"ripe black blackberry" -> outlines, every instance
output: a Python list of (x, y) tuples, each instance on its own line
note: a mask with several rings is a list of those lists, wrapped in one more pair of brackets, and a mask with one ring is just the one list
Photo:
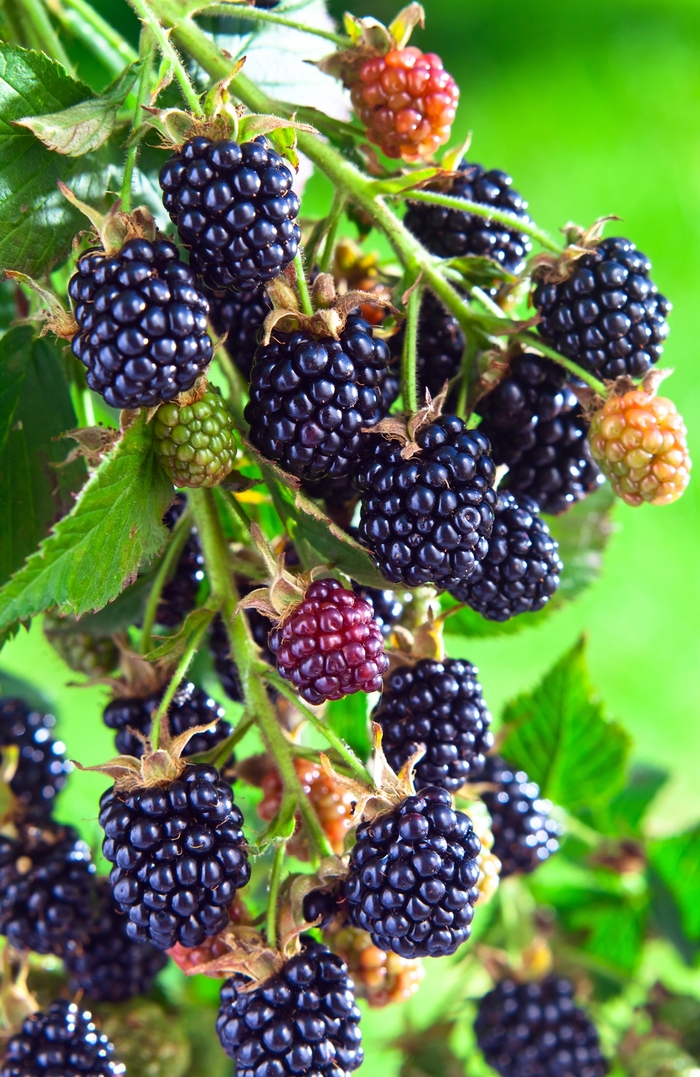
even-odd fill
[(177, 227), (180, 240), (190, 253), (190, 264), (212, 289), (247, 289), (278, 276), (296, 257), (301, 236), (300, 227), (295, 223), (299, 208), (299, 199), (292, 189), (293, 174), (263, 136), (240, 145), (230, 140), (212, 140), (202, 137), (192, 138), (170, 157), (159, 173), (164, 205)]
[[(235, 664), (231, 657), (229, 637), (224, 623), (220, 615), (216, 615), (212, 623), (209, 638), (209, 644), (215, 671), (224, 692), (233, 701), (242, 702), (241, 689)], [(254, 609), (248, 609), (246, 613), (254, 640), (260, 649), (262, 659), (274, 667), (275, 660), (268, 646), (268, 637), (273, 624), (268, 618)]]
[(344, 914), (345, 908), (344, 888), (341, 883), (329, 889), (318, 888), (307, 893), (303, 900), (303, 915), (306, 922), (312, 924), (320, 918), (320, 923), (316, 925), (322, 929), (327, 928), (335, 919)]
[(166, 956), (147, 942), (132, 941), (126, 933), (127, 918), (117, 910), (108, 881), (101, 877), (96, 884), (96, 904), (86, 940), (78, 951), (67, 956), (65, 963), (70, 979), (69, 985), (72, 992), (83, 990), (91, 1000), (101, 1002), (120, 1002), (149, 992), (156, 976), (167, 964)]
[(99, 248), (87, 251), (79, 259), (68, 288), (79, 329), (72, 341), (72, 351), (87, 369), (86, 381), (89, 387), (100, 394), (110, 406), (121, 409), (151, 407), (191, 388), (212, 359), (212, 344), (207, 332), (208, 301), (198, 286), (194, 270), (179, 260), (177, 247), (168, 240), (131, 239), (112, 255)]
[(464, 421), (455, 416), (444, 415), (418, 432), (415, 439), (421, 451), (406, 461), (401, 455), (402, 445), (399, 441), (374, 438), (373, 444), (355, 472), (355, 482), (361, 495), (360, 539), (368, 546), (387, 580), (413, 587), (431, 583), (442, 588), (454, 587), (466, 580), (486, 554), (493, 524), (496, 496), (493, 486), (495, 471), (487, 438), (479, 430), (467, 430)]
[[(225, 710), (201, 688), (197, 687), (191, 682), (184, 682), (176, 693), (168, 711), (169, 731), (174, 737), (195, 727), (217, 721), (216, 728), (196, 735), (188, 743), (183, 753), (185, 757), (196, 755), (208, 751), (226, 739), (231, 732), (231, 726), (224, 720)], [(130, 697), (112, 699), (103, 712), (103, 721), (108, 728), (116, 730), (115, 745), (119, 754), (141, 758), (145, 751), (143, 742), (135, 733), (140, 733), (146, 738), (149, 734), (153, 718), (162, 697), (161, 691), (144, 698)]]
[(90, 1012), (80, 1008), (74, 1003), (62, 1000), (51, 1003), (46, 1013), (35, 1013), (25, 1019), (21, 1031), (9, 1038), (0, 1071), (0, 1077), (41, 1077), (59, 1074), (63, 1077), (125, 1077), (125, 1066), (113, 1059), (114, 1049), (107, 1036), (98, 1032)]
[(285, 964), (278, 975), (247, 991), (248, 978), (238, 974), (226, 981), (221, 990), (221, 1004), (217, 1021), (217, 1031), (225, 1052), (236, 1061), (236, 1077), (345, 1077), (360, 1066), (364, 1058), (361, 1046), (360, 1012), (355, 1002), (354, 986), (343, 960), (309, 936), (302, 936), (302, 951)]
[[(455, 377), (459, 373), (466, 342), (463, 332), (457, 320), (430, 291), (426, 291), (421, 304), (418, 323), (417, 362), (416, 367), (419, 384), (423, 389), (427, 388), (434, 398), (443, 390), (445, 382)], [(403, 329), (390, 338), (389, 344), (393, 355), (399, 360), (403, 346), (404, 334)], [(398, 394), (398, 376), (396, 380), (396, 397)]]
[[(156, 614), (156, 622), (166, 627), (173, 627), (180, 624), (184, 618), (195, 606), (200, 585), (204, 577), (204, 560), (196, 530), (193, 528), (180, 556), (172, 578), (163, 586)], [(163, 523), (171, 532), (187, 504), (186, 496), (178, 492), (173, 503), (164, 516)]]
[(372, 606), (374, 613), (374, 620), (379, 627), (383, 636), (388, 637), (394, 626), (400, 619), (404, 611), (404, 603), (394, 590), (368, 587), (353, 582), (353, 589), (357, 595)]
[(389, 359), (389, 350), (384, 341), (373, 338), (371, 326), (358, 316), (350, 315), (338, 341), (331, 338), (318, 338), (306, 331), (275, 332), (269, 345), (261, 345), (256, 354), (251, 374), (250, 400), (245, 409), (245, 417), (249, 424), (251, 441), (263, 455), (277, 462), (285, 470), (306, 479), (328, 476), (335, 480), (349, 475), (369, 438), (361, 430), (375, 425), (384, 416), (381, 381)]
[(595, 490), (604, 479), (592, 458), (587, 438), (588, 426), (581, 407), (566, 380), (566, 372), (556, 363), (531, 352), (525, 352), (512, 359), (507, 375), (478, 402), (476, 410), (483, 417), (479, 429), (490, 440), (494, 462), (510, 468), (501, 486), (518, 497), (529, 496), (536, 502), (543, 513), (557, 514), (563, 512)]
[(200, 764), (186, 766), (180, 778), (159, 786), (138, 787), (130, 791), (106, 790), (101, 799), (99, 821), (105, 832), (103, 854), (114, 866), (109, 877), (117, 904), (128, 916), (127, 935), (135, 941), (149, 941), (164, 951), (178, 942), (187, 947), (200, 945), (205, 938), (219, 934), (229, 921), (228, 909), (240, 888), (249, 881), (250, 871), (240, 809), (234, 804), (231, 786), (221, 779), (215, 767)]
[(75, 952), (84, 940), (89, 926), (94, 872), (89, 848), (72, 827), (42, 821), (24, 823), (17, 828), (17, 838), (0, 836), (0, 931), (16, 949), (60, 956)]
[(538, 283), (533, 295), (533, 303), (543, 318), (537, 328), (544, 340), (559, 352), (600, 377), (612, 379), (624, 374), (641, 378), (661, 356), (668, 331), (666, 317), (672, 306), (649, 278), (651, 264), (629, 239), (611, 237), (601, 241), (597, 247), (574, 262), (568, 280), (557, 284)]
[(255, 353), (266, 316), (272, 309), (272, 303), (264, 287), (260, 285), (256, 287), (237, 292), (228, 291), (221, 297), (212, 292), (208, 292), (211, 310), (211, 322), (218, 335), (226, 337), (225, 346), (231, 358), (248, 382)]
[(517, 499), (510, 493), (500, 493), (496, 507), (494, 526), (486, 558), (477, 565), (474, 573), (463, 586), (452, 590), (451, 594), (490, 620), (505, 621), (521, 613), (537, 611), (543, 608), (558, 588), (563, 565), (558, 555), (558, 545), (550, 536), (549, 528), (539, 515), (537, 504), (531, 499), (521, 495)]
[(487, 1063), (503, 1077), (603, 1077), (609, 1069), (600, 1049), (598, 1033), (586, 1013), (575, 1005), (572, 985), (566, 980), (549, 977), (539, 983), (517, 983), (507, 978), (481, 999), (474, 1027), (478, 1044), (484, 1054)]
[(50, 735), (56, 721), (53, 716), (32, 709), (19, 698), (0, 699), (0, 748), (15, 746), (19, 749), (16, 770), (10, 782), (10, 788), (22, 809), (35, 818), (49, 815), (52, 811), (57, 793), (65, 786), (67, 775), (73, 767), (65, 758), (65, 745)]
[(525, 771), (516, 771), (498, 756), (488, 756), (483, 773), (478, 780), (496, 786), (495, 790), (484, 792), (482, 798), (491, 816), (494, 841), (492, 852), (502, 863), (501, 878), (518, 873), (530, 873), (558, 850), (561, 828), (549, 815), (552, 803), (540, 797), (539, 785), (531, 781)]
[[(523, 268), (525, 259), (532, 246), (527, 235), (500, 223), (468, 212), (425, 203), (410, 203), (404, 221), (407, 228), (434, 254), (445, 258), (471, 255), (490, 258), (511, 274), (519, 274)], [(468, 163), (463, 159), (457, 170), (458, 174), (445, 189), (443, 184), (428, 186), (428, 190), (438, 189), (442, 193), (491, 206), (495, 209), (508, 211), (526, 222), (528, 218), (526, 211), (527, 204), (512, 187), (512, 179), (507, 173), (496, 169), (485, 171), (481, 165)]]
[(452, 809), (450, 794), (445, 790), (430, 785), (404, 800), (398, 807), (358, 827), (356, 844), (351, 853), (346, 888), (349, 915), (354, 925), (370, 933), (373, 942), (380, 950), (393, 951), (403, 958), (451, 955), (470, 935), (474, 909), (479, 893), (477, 886), (479, 871), (477, 859), (481, 847), (468, 816)]
[(489, 729), (491, 716), (483, 697), (481, 686), (477, 679), (478, 671), (469, 661), (422, 659), (413, 666), (399, 666), (389, 676), (385, 691), (372, 717), (383, 729), (382, 745), (390, 766), (396, 773), (423, 744), (427, 750), (415, 770), (417, 784), (438, 786), (452, 793), (482, 773), (485, 763), (485, 754), (493, 745), (493, 736)]

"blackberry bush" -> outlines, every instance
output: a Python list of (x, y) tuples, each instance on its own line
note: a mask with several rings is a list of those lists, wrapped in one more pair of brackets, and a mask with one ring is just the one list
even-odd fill
[(55, 1073), (65, 1077), (123, 1077), (125, 1070), (123, 1065), (115, 1060), (113, 1046), (105, 1035), (99, 1033), (89, 1011), (83, 1010), (76, 1004), (61, 1000), (52, 1003), (46, 1012), (35, 1013), (24, 1020), (21, 1030), (9, 1039), (0, 1071), (0, 1077), (25, 1077)]
[[(224, 718), (225, 710), (201, 688), (190, 682), (184, 682), (175, 694), (168, 712), (169, 729), (172, 736), (180, 735), (195, 727), (217, 722), (215, 728), (197, 734), (191, 738), (183, 752), (186, 757), (206, 752), (226, 739), (231, 731), (231, 726)], [(153, 719), (162, 697), (162, 691), (144, 698), (132, 697), (117, 697), (108, 704), (103, 713), (103, 721), (107, 727), (116, 731), (115, 746), (118, 753), (140, 758), (144, 755), (144, 738), (149, 736)]]
[(541, 798), (539, 788), (524, 771), (515, 771), (499, 756), (488, 756), (480, 780), (492, 787), (483, 793), (483, 800), (491, 816), (491, 829), (494, 837), (493, 852), (502, 863), (501, 876), (532, 872), (558, 850), (561, 828), (549, 815), (552, 805), (548, 800)]
[(67, 775), (73, 767), (65, 758), (65, 745), (51, 736), (55, 723), (53, 715), (45, 714), (31, 708), (19, 698), (0, 699), (0, 748), (17, 747), (19, 753), (16, 768), (9, 782), (11, 791), (18, 803), (18, 810), (34, 818), (47, 816), (51, 813), (56, 795), (65, 786)]

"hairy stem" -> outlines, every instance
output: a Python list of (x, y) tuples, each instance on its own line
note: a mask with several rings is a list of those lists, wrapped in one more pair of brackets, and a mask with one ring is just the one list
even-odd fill
[(240, 5), (233, 8), (230, 3), (215, 4), (207, 5), (206, 12), (208, 16), (221, 15), (246, 21), (270, 23), (322, 38), (345, 48), (349, 47), (353, 43), (349, 37), (301, 23), (270, 11), (254, 8), (247, 5)]
[(418, 411), (417, 356), (418, 334), (418, 323), (421, 299), (421, 288), (417, 283), (412, 289), (406, 305), (407, 312), (401, 362), (401, 388), (404, 410), (412, 416)]
[(195, 116), (202, 117), (203, 111), (199, 98), (190, 80), (189, 76), (177, 51), (171, 43), (169, 34), (165, 32), (155, 13), (156, 7), (148, 0), (129, 0), (143, 24), (147, 26), (152, 32), (161, 54), (173, 65), (173, 69), (184, 97), (189, 107)]
[(162, 723), (168, 712), (170, 705), (194, 658), (216, 612), (215, 608), (208, 611), (210, 615), (199, 627), (191, 639), (174, 672), (153, 718), (151, 729), (151, 739), (154, 749), (159, 748), (162, 740)]
[(314, 313), (303, 263), (303, 256), (300, 248), (294, 260), (294, 266), (296, 274), (296, 281), (302, 312), (310, 318)]
[(266, 938), (268, 945), (273, 949), (277, 949), (277, 907), (282, 873), (286, 851), (286, 842), (281, 842), (276, 846), (270, 879), (266, 918)]
[(185, 547), (190, 535), (192, 524), (191, 513), (186, 509), (176, 522), (170, 542), (161, 561), (150, 591), (144, 615), (140, 641), (140, 652), (143, 656), (151, 649), (151, 635), (164, 586), (170, 577)]
[(331, 272), (332, 268), (334, 251), (339, 225), (346, 202), (346, 195), (344, 191), (340, 190), (335, 192), (330, 212), (327, 221), (327, 231), (320, 266), (321, 272), (326, 273)]
[(143, 131), (143, 106), (149, 103), (150, 97), (151, 75), (155, 50), (155, 40), (149, 27), (143, 23), (141, 33), (139, 55), (143, 62), (137, 88), (131, 143), (127, 151), (121, 194), (122, 208), (124, 212), (130, 213), (133, 176), (140, 148), (140, 143)]
[(509, 228), (528, 235), (550, 251), (561, 253), (563, 245), (558, 243), (542, 229), (527, 219), (522, 219), (512, 212), (459, 197), (443, 194), (437, 191), (417, 190), (401, 192), (393, 197), (442, 206), (463, 212), (467, 212), (503, 224)]

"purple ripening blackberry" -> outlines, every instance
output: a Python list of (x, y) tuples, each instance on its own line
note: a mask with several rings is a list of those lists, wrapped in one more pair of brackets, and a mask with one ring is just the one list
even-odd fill
[(161, 167), (160, 176), (164, 206), (177, 226), (179, 238), (190, 253), (190, 264), (212, 289), (247, 289), (278, 276), (295, 259), (301, 236), (296, 220), (300, 201), (292, 189), (292, 173), (283, 160), (270, 146), (263, 135), (242, 145), (230, 140), (212, 140), (202, 137), (192, 138)]
[(227, 291), (223, 296), (207, 290), (211, 311), (211, 322), (217, 334), (225, 339), (225, 347), (231, 358), (247, 381), (249, 381), (255, 353), (267, 314), (272, 310), (272, 303), (263, 285), (237, 292)]
[(24, 1019), (21, 1030), (9, 1038), (0, 1067), (0, 1077), (42, 1077), (59, 1073), (62, 1077), (125, 1077), (125, 1066), (114, 1059), (114, 1048), (106, 1036), (98, 1031), (90, 1012), (71, 1002), (60, 1000), (52, 1003), (45, 1012), (34, 1013)]
[[(232, 727), (224, 720), (225, 710), (201, 688), (190, 682), (184, 682), (177, 691), (168, 710), (168, 722), (171, 735), (176, 736), (193, 728), (216, 721), (216, 726), (212, 729), (198, 734), (189, 741), (183, 753), (185, 758), (209, 751), (228, 737)], [(114, 698), (103, 711), (103, 721), (107, 727), (116, 731), (115, 744), (118, 753), (141, 759), (145, 751), (144, 744), (137, 734), (145, 738), (150, 734), (151, 724), (162, 697), (162, 690), (144, 698), (134, 697)]]
[(484, 792), (482, 797), (491, 817), (491, 828), (494, 838), (493, 853), (502, 863), (501, 877), (519, 873), (530, 873), (559, 849), (560, 825), (550, 817), (551, 802), (540, 797), (539, 786), (523, 771), (517, 771), (499, 756), (487, 756), (484, 770), (479, 780), (495, 787)]
[(661, 294), (650, 278), (651, 263), (628, 239), (612, 237), (603, 240), (592, 250), (575, 261), (566, 280), (560, 283), (538, 283), (533, 295), (533, 304), (542, 317), (537, 330), (549, 345), (587, 370), (605, 379), (614, 379), (619, 376), (643, 377), (661, 356), (668, 329), (666, 317), (672, 304)]
[(60, 741), (54, 740), (51, 734), (55, 724), (54, 717), (31, 708), (19, 698), (5, 698), (0, 701), (0, 748), (18, 747), (18, 757), (15, 771), (10, 781), (10, 788), (21, 812), (35, 818), (48, 817), (54, 806), (56, 795), (64, 786), (72, 765), (65, 758), (65, 745)]
[(207, 331), (208, 301), (198, 286), (194, 270), (180, 261), (177, 247), (165, 238), (152, 241), (138, 238), (129, 240), (113, 255), (99, 249), (88, 250), (79, 259), (68, 289), (78, 327), (71, 349), (87, 369), (86, 381), (89, 387), (101, 395), (109, 405), (117, 409), (151, 407), (189, 389), (211, 361), (213, 349)]

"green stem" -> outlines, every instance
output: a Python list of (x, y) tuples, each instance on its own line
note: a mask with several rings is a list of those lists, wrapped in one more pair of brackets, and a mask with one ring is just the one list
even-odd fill
[(515, 214), (506, 210), (499, 210), (491, 206), (466, 199), (428, 190), (402, 192), (392, 196), (413, 201), (434, 204), (483, 217), (503, 224), (521, 233), (527, 234), (547, 249), (560, 254), (563, 248), (543, 230), (529, 220), (520, 218)]
[(140, 642), (140, 654), (146, 655), (151, 647), (151, 636), (163, 588), (179, 559), (190, 536), (192, 525), (192, 520), (190, 510), (185, 510), (176, 522), (170, 542), (160, 564), (152, 585), (144, 614)]
[(43, 0), (21, 0), (23, 9), (41, 46), (42, 51), (48, 56), (62, 64), (70, 74), (74, 72), (73, 66), (52, 24), (45, 6)]
[(277, 949), (277, 907), (282, 873), (286, 851), (286, 842), (280, 842), (276, 847), (270, 880), (266, 919), (266, 937), (268, 945), (273, 949)]
[(604, 383), (574, 362), (548, 346), (535, 333), (524, 332), (513, 335), (512, 339), (533, 347), (538, 351), (558, 363), (588, 385), (603, 398), (607, 398), (608, 391)]
[(300, 248), (293, 262), (295, 268), (297, 288), (301, 305), (302, 312), (309, 317), (313, 316), (314, 311), (309, 291), (303, 264), (303, 256)]
[(401, 388), (404, 411), (411, 415), (415, 414), (418, 410), (417, 359), (418, 331), (418, 323), (421, 299), (421, 288), (417, 282), (411, 290), (406, 307), (407, 312), (401, 362)]
[(217, 609), (209, 609), (210, 616), (200, 626), (190, 641), (167, 687), (152, 721), (151, 732), (151, 740), (154, 750), (158, 748), (161, 742), (162, 722), (166, 716), (173, 698), (185, 676), (190, 665), (196, 654), (204, 635), (208, 629)]
[[(112, 62), (112, 53), (115, 61), (115, 74), (120, 73), (125, 65), (136, 62), (138, 55), (129, 43), (85, 0), (47, 0), (48, 5), (61, 21), (65, 18), (70, 20), (69, 25), (78, 37), (101, 55), (105, 62)], [(116, 57), (122, 62), (116, 66)]]
[(345, 191), (339, 190), (335, 192), (330, 212), (327, 221), (328, 227), (320, 265), (321, 272), (327, 273), (332, 271), (334, 249), (340, 222), (346, 201)]
[(227, 400), (227, 405), (234, 417), (237, 427), (247, 429), (247, 425), (244, 418), (244, 407), (242, 399), (248, 388), (248, 384), (243, 375), (230, 356), (225, 343), (215, 349), (215, 358), (226, 378), (230, 394)]
[(182, 61), (177, 51), (172, 44), (169, 36), (164, 30), (154, 12), (155, 5), (151, 4), (150, 0), (129, 0), (140, 19), (152, 32), (161, 54), (173, 65), (173, 69), (184, 97), (193, 114), (201, 118), (204, 114), (199, 98), (192, 84)]
[(328, 40), (344, 48), (349, 48), (352, 44), (350, 37), (303, 24), (274, 13), (244, 5), (233, 7), (230, 3), (206, 5), (206, 16), (222, 15), (246, 21), (265, 22), (282, 26)]
[(155, 40), (149, 27), (142, 25), (139, 54), (143, 64), (138, 82), (131, 143), (127, 151), (121, 194), (122, 210), (126, 213), (130, 212), (133, 176), (138, 156), (142, 134), (144, 130), (143, 123), (144, 114), (142, 106), (147, 105), (150, 99), (151, 75), (155, 50)]

